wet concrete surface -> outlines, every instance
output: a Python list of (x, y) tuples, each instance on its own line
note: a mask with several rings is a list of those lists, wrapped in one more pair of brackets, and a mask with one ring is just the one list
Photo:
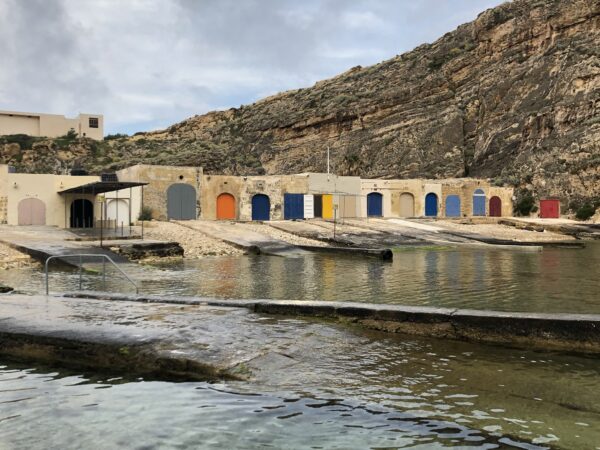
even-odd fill
[(355, 324), (367, 329), (403, 334), (504, 345), (519, 348), (533, 348), (595, 354), (600, 353), (600, 315), (588, 314), (553, 314), (488, 311), (434, 307), (417, 307), (413, 306), (296, 300), (230, 300), (193, 297), (173, 298), (158, 296), (125, 295), (93, 292), (64, 293), (67, 298), (100, 300), (116, 302), (137, 302), (153, 304), (223, 308), (245, 308), (252, 312), (267, 315), (332, 319), (343, 324)]
[(294, 366), (299, 363), (310, 364), (320, 358), (315, 349), (325, 347), (338, 349), (343, 352), (358, 336), (340, 326), (290, 318), (260, 315), (243, 308), (220, 307), (203, 304), (149, 304), (136, 302), (19, 295), (0, 296), (0, 355), (19, 359), (31, 360), (68, 367), (120, 370), (135, 374), (167, 379), (191, 379), (240, 378), (269, 382), (271, 378), (281, 380), (295, 375)]
[(220, 221), (197, 221), (174, 222), (181, 226), (198, 231), (214, 238), (243, 249), (251, 253), (278, 256), (302, 256), (309, 253), (303, 249), (291, 244), (264, 234), (237, 227), (235, 222)]
[(341, 223), (335, 225), (335, 234), (334, 232), (334, 223), (321, 220), (297, 221), (283, 221), (269, 222), (268, 224), (272, 227), (301, 237), (318, 240), (338, 246), (345, 246), (359, 248), (370, 248), (375, 249), (388, 248), (401, 245), (422, 245), (427, 244), (426, 239), (415, 234), (397, 233), (390, 232), (390, 230), (362, 226), (361, 221), (350, 221), (346, 219)]
[[(75, 266), (79, 260), (66, 256), (77, 254), (100, 254), (108, 256), (116, 262), (126, 262), (127, 259), (106, 248), (102, 248), (88, 242), (78, 241), (78, 236), (66, 230), (48, 226), (16, 226), (0, 225), (0, 240), (15, 249), (27, 254), (33, 258), (42, 262), (52, 256), (63, 257), (58, 259), (64, 264)], [(90, 261), (88, 257), (84, 262)]]

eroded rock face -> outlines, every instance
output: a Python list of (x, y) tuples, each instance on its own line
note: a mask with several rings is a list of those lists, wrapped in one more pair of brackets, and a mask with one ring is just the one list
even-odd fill
[[(148, 143), (163, 143), (170, 150), (159, 159), (167, 163), (203, 165), (207, 172), (232, 173), (286, 173), (324, 170), (326, 149), (329, 145), (337, 172), (368, 177), (432, 177), (472, 176), (497, 178), (498, 183), (532, 187), (538, 195), (558, 195), (566, 199), (600, 198), (600, 3), (592, 0), (520, 0), (483, 12), (474, 22), (461, 26), (434, 43), (368, 68), (355, 68), (335, 78), (317, 83), (314, 87), (283, 93), (245, 107), (193, 117), (162, 132), (150, 133), (136, 137)], [(134, 141), (122, 145), (138, 147)], [(150, 150), (144, 157), (158, 154)]]
[(159, 132), (141, 133), (132, 138), (111, 141), (103, 157), (91, 157), (88, 164), (97, 167), (123, 167), (137, 162), (203, 166), (206, 173), (239, 174), (286, 173), (326, 170), (326, 149), (330, 146), (334, 170), (340, 174), (393, 178), (474, 176), (494, 178), (498, 184), (528, 187), (538, 196), (557, 195), (566, 203), (571, 200), (600, 202), (600, 3), (596, 0), (517, 0), (484, 12), (473, 22), (463, 25), (430, 45), (425, 44), (408, 53), (367, 68), (356, 67), (332, 79), (321, 81), (311, 88), (295, 90), (269, 97), (249, 106), (193, 117)]

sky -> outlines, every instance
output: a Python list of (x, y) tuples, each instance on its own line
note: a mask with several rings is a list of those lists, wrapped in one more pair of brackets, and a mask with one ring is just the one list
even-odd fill
[(277, 92), (311, 86), (317, 81), (334, 76), (358, 65), (367, 66), (406, 52), (423, 43), (430, 43), (461, 24), (475, 19), (479, 13), (503, 2), (495, 0), (0, 0), (0, 110), (8, 110), (62, 114), (72, 117), (80, 113), (105, 114), (105, 133), (131, 133), (164, 128), (196, 114), (248, 104)]

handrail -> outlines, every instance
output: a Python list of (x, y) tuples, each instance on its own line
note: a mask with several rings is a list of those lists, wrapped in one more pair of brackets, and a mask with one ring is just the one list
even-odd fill
[(54, 255), (47, 258), (45, 264), (46, 295), (49, 295), (49, 262), (53, 259), (75, 257), (79, 257), (79, 289), (82, 290), (82, 270), (83, 258), (86, 257), (102, 258), (103, 262), (103, 281), (106, 288), (106, 259), (135, 287), (136, 295), (139, 291), (137, 284), (114, 262), (108, 255), (102, 254), (69, 254), (67, 255)]

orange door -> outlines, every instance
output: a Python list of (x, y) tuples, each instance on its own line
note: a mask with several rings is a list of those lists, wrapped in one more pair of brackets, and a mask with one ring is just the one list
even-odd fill
[(217, 220), (236, 220), (235, 203), (235, 199), (232, 194), (224, 193), (217, 196)]

